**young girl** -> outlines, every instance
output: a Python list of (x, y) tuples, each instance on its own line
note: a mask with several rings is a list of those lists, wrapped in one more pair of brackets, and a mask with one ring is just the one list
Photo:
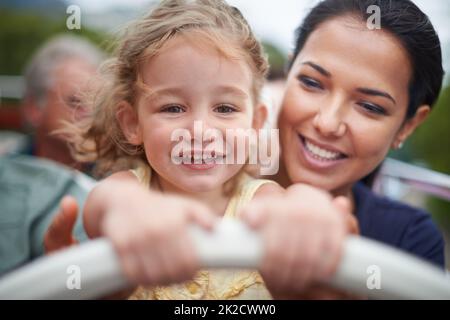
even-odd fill
[[(238, 10), (219, 0), (202, 0), (194, 1), (168, 0), (160, 3), (150, 14), (129, 27), (118, 47), (116, 56), (107, 64), (108, 82), (92, 99), (93, 116), (77, 127), (72, 126), (70, 138), (79, 160), (96, 161), (103, 173), (115, 172), (100, 183), (90, 194), (84, 209), (84, 225), (89, 237), (108, 236), (117, 250), (125, 274), (132, 283), (148, 286), (138, 290), (134, 297), (145, 299), (267, 299), (285, 291), (300, 289), (312, 281), (329, 277), (335, 269), (345, 232), (344, 222), (328, 195), (311, 188), (297, 185), (285, 190), (271, 181), (254, 179), (245, 173), (245, 165), (228, 158), (240, 152), (234, 143), (239, 137), (239, 129), (262, 129), (267, 111), (258, 98), (268, 66), (260, 46), (247, 23)], [(197, 224), (210, 231), (218, 217), (232, 218), (241, 217), (252, 227), (259, 228), (264, 237), (266, 252), (261, 270), (264, 278), (256, 271), (220, 270), (198, 272), (198, 262), (187, 231), (190, 224)], [(252, 209), (248, 206), (251, 200), (272, 197), (274, 203), (279, 203), (279, 210), (268, 211), (254, 203)], [(173, 141), (173, 133), (182, 128), (189, 139), (186, 147), (174, 153), (178, 141)], [(219, 134), (213, 137), (195, 133), (199, 126), (204, 129), (213, 129)], [(190, 281), (167, 287), (167, 285), (184, 281), (194, 278)], [(314, 225), (323, 226), (315, 231)], [(244, 151), (248, 157), (248, 145)]]

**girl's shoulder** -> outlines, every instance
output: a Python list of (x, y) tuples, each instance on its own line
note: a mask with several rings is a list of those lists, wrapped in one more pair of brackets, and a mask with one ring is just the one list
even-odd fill
[(114, 173), (102, 180), (102, 182), (120, 181), (121, 182), (129, 182), (138, 180), (137, 176), (134, 174), (133, 170), (126, 170), (122, 171), (119, 171)]
[(234, 193), (229, 202), (224, 217), (235, 217), (237, 213), (241, 209), (249, 203), (253, 198), (265, 195), (274, 194), (280, 191), (281, 187), (275, 182), (271, 180), (265, 179), (258, 179), (251, 176), (246, 174), (240, 177), (238, 184)]
[(239, 190), (241, 194), (251, 193), (251, 198), (257, 197), (264, 196), (276, 195), (282, 193), (284, 190), (278, 183), (272, 180), (268, 179), (255, 178), (249, 175), (245, 175), (241, 181)]

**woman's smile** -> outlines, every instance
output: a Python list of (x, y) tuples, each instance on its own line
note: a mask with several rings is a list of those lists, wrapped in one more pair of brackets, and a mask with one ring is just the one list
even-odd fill
[(299, 139), (300, 155), (305, 164), (312, 169), (316, 170), (333, 168), (338, 165), (344, 163), (348, 158), (348, 156), (334, 147), (317, 142), (310, 139), (300, 134), (298, 136)]

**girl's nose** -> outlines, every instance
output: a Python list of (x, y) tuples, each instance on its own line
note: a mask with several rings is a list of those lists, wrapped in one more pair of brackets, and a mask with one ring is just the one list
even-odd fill
[(204, 146), (210, 143), (222, 139), (223, 135), (222, 131), (217, 128), (207, 119), (203, 118), (192, 118), (186, 126), (186, 127), (190, 132), (191, 137), (193, 142), (194, 142), (199, 146)]
[(313, 123), (316, 130), (322, 135), (328, 137), (340, 137), (344, 135), (347, 131), (347, 127), (344, 121), (343, 116), (344, 105), (340, 102), (336, 102), (319, 108), (314, 118)]

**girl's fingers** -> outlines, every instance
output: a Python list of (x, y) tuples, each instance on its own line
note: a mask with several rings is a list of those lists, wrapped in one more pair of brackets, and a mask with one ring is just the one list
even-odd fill
[(238, 215), (243, 222), (247, 224), (250, 228), (258, 230), (267, 224), (267, 220), (270, 219), (269, 213), (275, 211), (278, 205), (275, 199), (274, 202), (268, 203), (269, 202), (254, 201), (246, 206), (241, 211)]
[(213, 230), (214, 226), (217, 222), (219, 216), (216, 216), (207, 208), (194, 202), (187, 203), (181, 208), (186, 215), (189, 221), (194, 223), (198, 225), (206, 230)]
[(183, 235), (174, 239), (174, 251), (176, 255), (178, 263), (177, 274), (177, 281), (184, 281), (192, 278), (198, 270), (200, 268), (198, 258), (195, 253), (193, 249), (193, 244), (191, 239), (188, 234)]
[(133, 284), (131, 285), (136, 285), (145, 284), (146, 276), (144, 276), (144, 272), (150, 271), (143, 268), (143, 262), (140, 260), (138, 252), (132, 248), (128, 248), (125, 252), (119, 252), (119, 259), (122, 267), (123, 273), (128, 280)]

